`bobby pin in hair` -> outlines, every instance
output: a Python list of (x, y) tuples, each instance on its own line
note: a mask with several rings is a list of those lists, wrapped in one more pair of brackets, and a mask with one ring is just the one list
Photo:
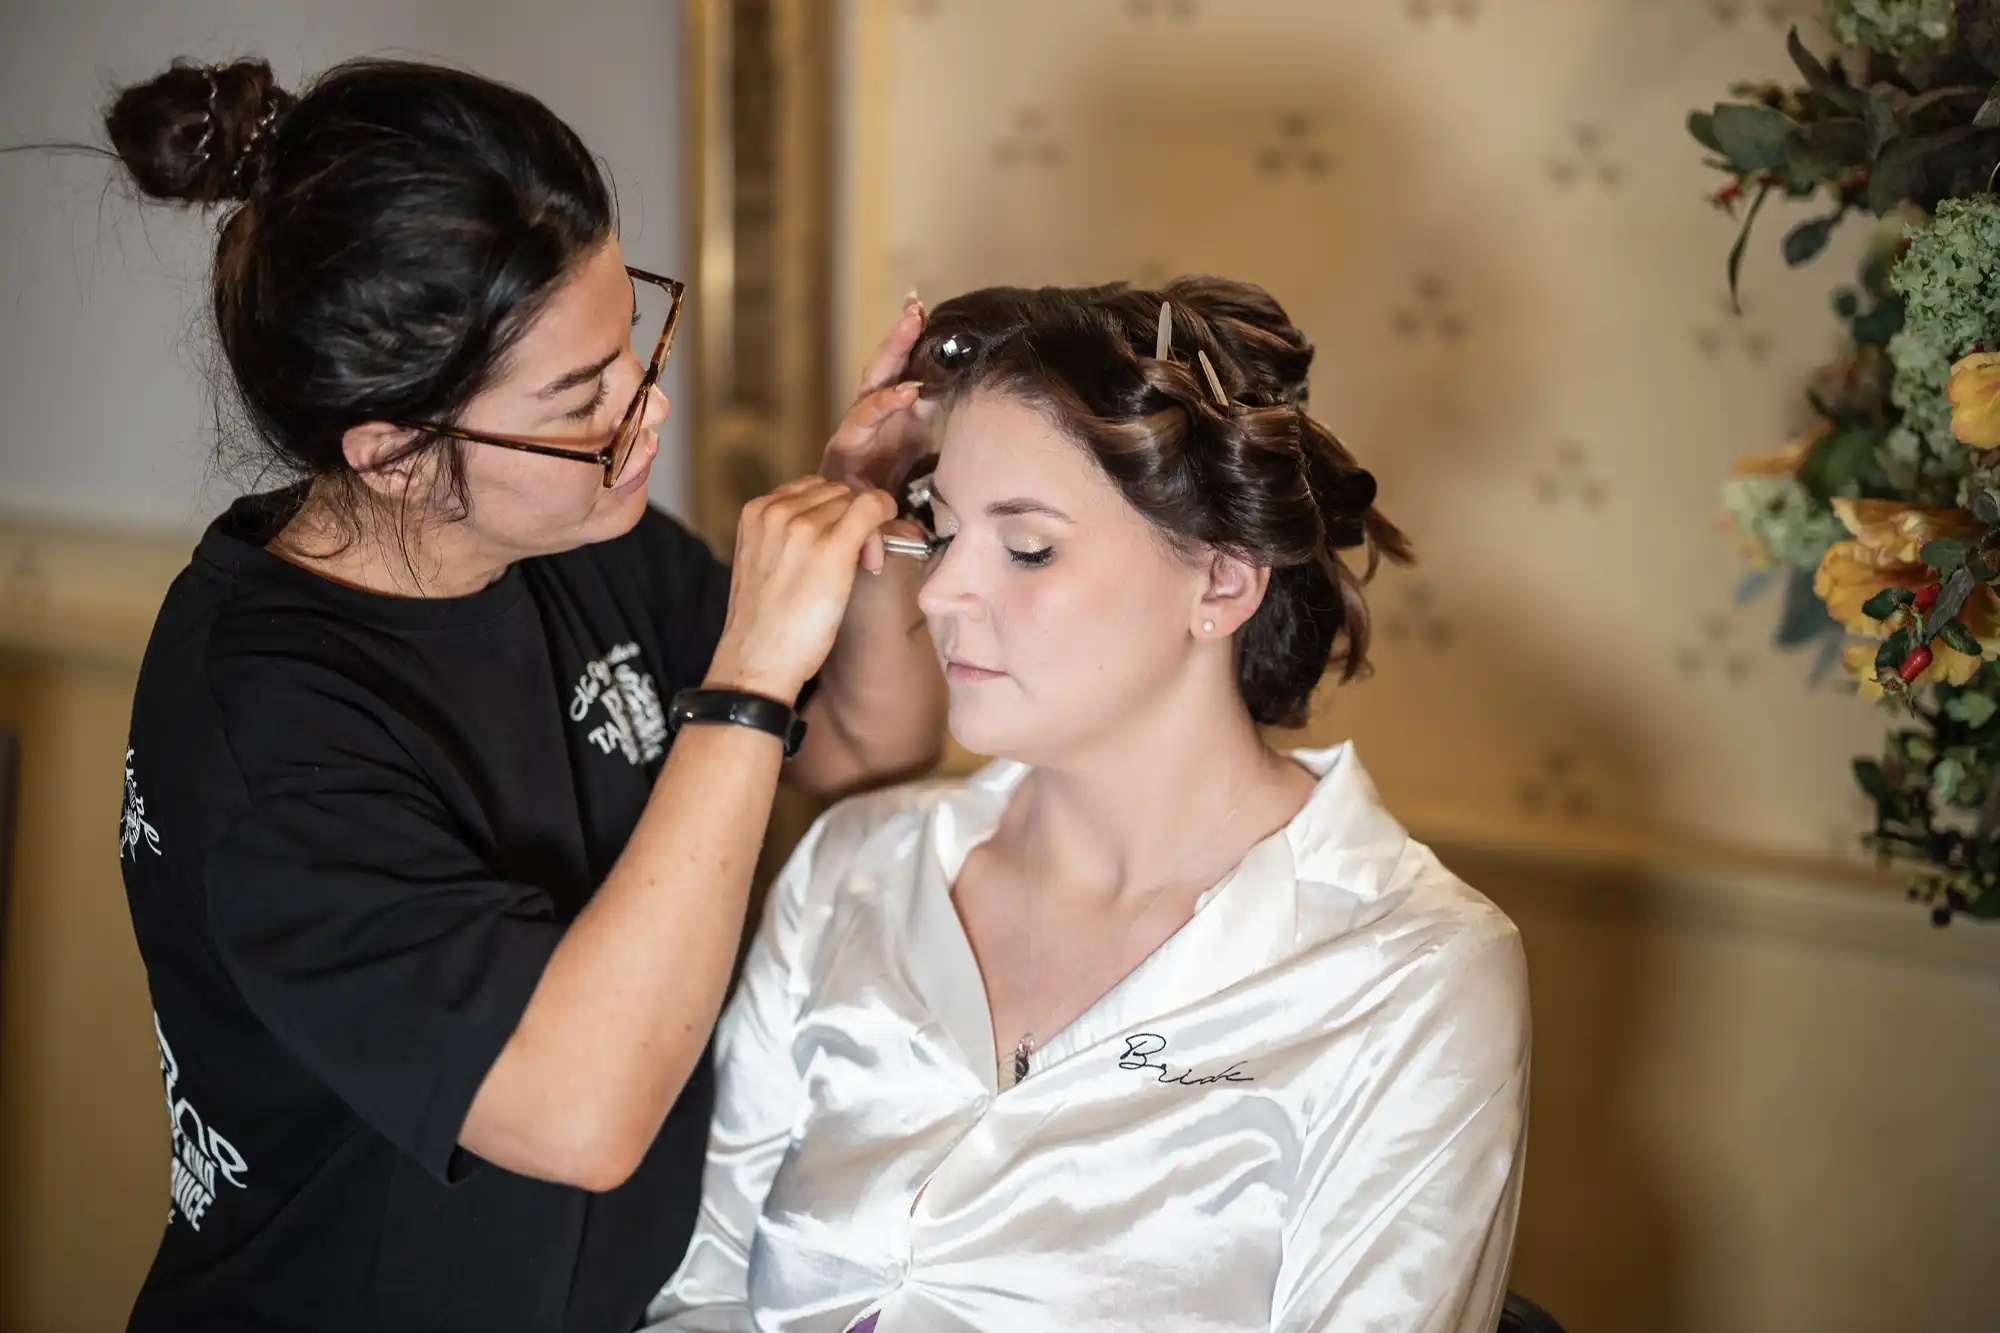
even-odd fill
[(1223, 388), (1216, 371), (1203, 349), (1197, 349), (1197, 356), (1218, 406), (1224, 410), (1230, 408), (1230, 402)]

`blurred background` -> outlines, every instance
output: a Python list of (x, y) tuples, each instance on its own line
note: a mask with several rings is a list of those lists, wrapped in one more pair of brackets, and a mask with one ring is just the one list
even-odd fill
[[(1418, 540), (1421, 564), (1378, 580), (1375, 678), (1325, 693), (1303, 744), (1354, 737), (1393, 809), (1521, 924), (1530, 957), (1537, 1034), (1528, 1182), (1512, 1281), (1578, 1333), (2000, 1330), (2000, 935), (1966, 921), (1942, 932), (1858, 851), (1869, 818), (1848, 760), (1878, 750), (1885, 721), (1842, 676), (1770, 647), (1771, 603), (1738, 598), (1742, 564), (1720, 522), (1719, 484), (1737, 457), (1770, 450), (1805, 424), (1802, 385), (1840, 346), (1827, 292), (1863, 252), (1865, 222), (1850, 221), (1813, 272), (1783, 267), (1776, 203), (1743, 263), (1743, 314), (1730, 312), (1723, 261), (1734, 234), (1683, 118), (1745, 78), (1788, 77), (1787, 28), (1817, 43), (1817, 4), (1764, 0), (421, 0), (72, 0), (0, 2), (0, 143), (96, 138), (111, 90), (187, 57), (266, 56), (289, 88), (345, 56), (394, 53), (459, 63), (533, 91), (576, 127), (616, 179), (627, 257), (693, 284), (654, 497), (726, 549), (742, 501), (812, 467), (864, 358), (913, 286), (932, 304), (965, 288), (1223, 273), (1265, 284), (1317, 344), (1313, 405), (1382, 481), (1383, 507)], [(0, 857), (0, 1330), (120, 1329), (167, 1213), (167, 1135), (148, 1002), (117, 870), (123, 743), (134, 675), (157, 602), (207, 520), (252, 479), (219, 468), (204, 298), (215, 219), (139, 209), (89, 157), (0, 157), (0, 724), (19, 744)], [(777, 861), (812, 812), (787, 803), (766, 853)]]

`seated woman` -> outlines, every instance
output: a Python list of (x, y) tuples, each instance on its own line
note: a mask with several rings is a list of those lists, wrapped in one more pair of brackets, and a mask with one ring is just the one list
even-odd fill
[(1502, 1299), (1520, 1187), (1530, 1037), (1524, 959), (1513, 924), (1396, 824), (1349, 746), (1277, 753), (1258, 727), (1298, 725), (1330, 664), (1349, 680), (1366, 667), (1365, 577), (1381, 558), (1408, 559), (1406, 539), (1373, 508), (1375, 482), (1305, 406), (1309, 343), (1261, 288), (1203, 277), (1151, 292), (1123, 288), (976, 291), (939, 307), (911, 359), (940, 427), (928, 501), (938, 541), (919, 600), (949, 680), (951, 729), (964, 747), (999, 758), (970, 777), (909, 785), (845, 801), (819, 820), (782, 873), (718, 1038), (719, 1086), (699, 1227), (685, 1262), (648, 1315), (661, 1329), (1017, 1333), (1033, 1330), (1492, 1331)]

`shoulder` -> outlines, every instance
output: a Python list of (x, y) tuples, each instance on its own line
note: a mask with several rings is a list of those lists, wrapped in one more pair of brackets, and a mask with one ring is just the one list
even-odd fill
[(983, 794), (972, 779), (962, 776), (937, 776), (910, 781), (844, 798), (831, 805), (814, 823), (799, 847), (802, 854), (811, 858), (817, 878), (837, 883), (843, 872), (862, 864), (893, 864), (905, 862), (930, 844), (932, 817), (941, 809), (956, 807)]

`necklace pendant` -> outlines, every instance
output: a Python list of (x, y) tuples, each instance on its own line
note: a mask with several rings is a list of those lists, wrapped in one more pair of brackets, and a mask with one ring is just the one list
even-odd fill
[(1013, 1082), (1016, 1086), (1027, 1077), (1030, 1071), (1030, 1059), (1037, 1047), (1033, 1033), (1024, 1033), (1013, 1050), (1012, 1061)]

